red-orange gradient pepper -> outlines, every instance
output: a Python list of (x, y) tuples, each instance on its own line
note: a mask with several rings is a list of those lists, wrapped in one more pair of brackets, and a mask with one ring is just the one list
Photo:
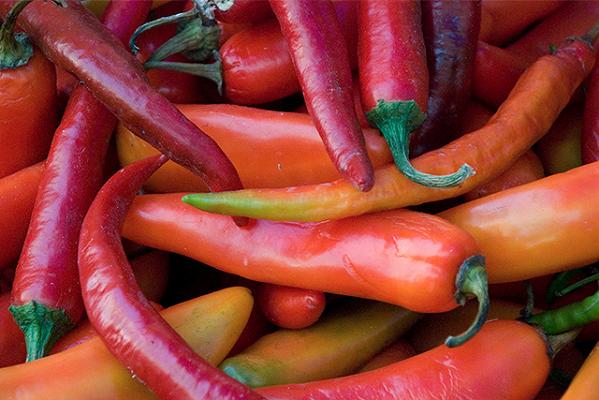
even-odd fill
[(256, 389), (261, 394), (270, 400), (311, 399), (342, 400), (354, 398), (380, 399), (384, 398), (408, 400), (443, 399), (532, 399), (541, 388), (549, 373), (550, 361), (545, 336), (532, 327), (522, 322), (497, 320), (485, 325), (476, 337), (464, 345), (454, 349), (450, 349), (443, 345), (411, 358), (376, 370), (340, 378), (312, 382), (303, 384), (283, 385)]
[[(140, 244), (185, 255), (227, 272), (258, 281), (367, 298), (388, 302), (419, 312), (438, 312), (455, 308), (462, 297), (454, 297), (455, 292), (467, 291), (475, 295), (481, 307), (480, 319), (486, 312), (486, 295), (484, 269), (474, 241), (462, 231), (434, 216), (407, 210), (395, 210), (382, 213), (320, 223), (281, 223), (259, 220), (246, 229), (239, 229), (226, 217), (200, 211), (179, 201), (181, 194), (139, 195), (132, 205), (123, 229), (123, 236)], [(472, 324), (474, 331), (480, 320)]]
[(427, 153), (412, 160), (414, 167), (419, 170), (438, 175), (454, 172), (461, 165), (468, 162), (478, 173), (456, 188), (434, 189), (415, 184), (404, 177), (393, 166), (377, 170), (373, 189), (366, 193), (354, 190), (349, 182), (341, 180), (326, 184), (278, 189), (250, 190), (212, 194), (200, 194), (188, 197), (186, 201), (205, 210), (226, 214), (289, 221), (318, 221), (419, 204), (458, 196), (498, 176), (547, 132), (574, 92), (593, 67), (595, 62), (595, 50), (591, 45), (597, 32), (592, 32), (579, 39), (569, 39), (553, 54), (540, 58), (523, 74), (508, 98), (489, 122), (481, 129), (466, 135), (439, 149)]

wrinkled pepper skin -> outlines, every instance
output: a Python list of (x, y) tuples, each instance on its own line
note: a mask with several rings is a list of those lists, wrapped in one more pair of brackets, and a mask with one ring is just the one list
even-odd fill
[(0, 179), (0, 242), (2, 246), (0, 253), (0, 270), (9, 267), (19, 256), (24, 242), (43, 170), (43, 163), (41, 162), (19, 171), (6, 177)]
[(563, 173), (554, 175), (457, 206), (438, 215), (471, 233), (475, 238), (486, 258), (490, 283), (518, 281), (566, 270), (589, 264), (599, 260), (599, 248), (596, 244), (599, 236), (599, 193), (599, 163), (595, 162)]
[(555, 53), (538, 59), (521, 77), (508, 98), (485, 127), (459, 138), (441, 148), (427, 153), (412, 160), (413, 167), (421, 171), (439, 175), (454, 172), (460, 165), (467, 163), (478, 172), (457, 188), (431, 189), (414, 183), (404, 177), (393, 167), (383, 167), (376, 172), (376, 183), (371, 191), (364, 193), (354, 190), (350, 183), (344, 180), (318, 185), (310, 185), (278, 189), (246, 190), (242, 191), (199, 195), (194, 199), (196, 206), (205, 210), (226, 214), (290, 221), (319, 221), (420, 204), (454, 197), (463, 194), (501, 174), (549, 130), (563, 108), (567, 105), (575, 91), (592, 69), (595, 62), (595, 51), (585, 40), (573, 39), (564, 43)]
[(486, 324), (480, 332), (469, 342), (455, 349), (449, 349), (444, 345), (403, 361), (372, 371), (345, 377), (302, 384), (276, 386), (256, 389), (269, 400), (311, 399), (338, 400), (354, 398), (415, 400), (438, 399), (459, 399), (464, 398), (493, 400), (510, 399), (532, 399), (541, 388), (549, 373), (550, 362), (544, 337), (532, 327), (522, 322), (497, 320)]
[[(239, 172), (244, 187), (257, 188), (274, 188), (326, 182), (340, 177), (322, 145), (321, 140), (311, 118), (306, 114), (273, 111), (227, 104), (213, 105), (196, 105), (178, 105), (183, 114), (215, 140), (231, 160)], [(168, 160), (143, 186), (153, 192), (180, 192), (193, 191), (204, 192), (208, 189), (201, 179), (186, 169)], [(157, 150), (119, 124), (116, 135), (119, 158), (123, 166), (144, 158), (158, 154)], [(393, 161), (385, 141), (375, 129), (363, 129), (367, 149), (374, 166), (380, 167)], [(310, 162), (305, 161), (309, 155)]]
[(305, 329), (299, 330), (279, 330), (264, 336), (242, 352), (224, 361), (219, 367), (227, 374), (252, 387), (257, 387), (306, 382), (342, 376), (352, 373), (369, 359), (403, 334), (419, 319), (419, 315), (392, 305), (378, 302), (355, 300), (340, 304), (317, 323)]
[[(135, 400), (158, 399), (155, 395), (136, 379), (132, 378), (131, 374), (106, 348), (98, 336), (71, 349), (28, 363), (0, 369), (0, 397), (4, 400), (28, 400), (45, 399), (78, 400), (82, 399), (95, 400)], [(220, 363), (225, 357), (244, 328), (252, 308), (253, 300), (248, 290), (240, 287), (232, 287), (179, 304), (164, 310), (160, 313), (177, 331), (194, 350), (213, 365)]]
[(227, 272), (258, 281), (380, 300), (422, 312), (439, 312), (457, 307), (454, 297), (456, 272), (462, 262), (477, 252), (476, 245), (469, 235), (434, 216), (406, 210), (398, 210), (346, 219), (313, 224), (283, 223), (258, 220), (246, 229), (238, 229), (229, 218), (200, 211), (182, 202), (180, 194), (137, 196), (123, 226), (123, 236), (141, 244), (185, 255)]

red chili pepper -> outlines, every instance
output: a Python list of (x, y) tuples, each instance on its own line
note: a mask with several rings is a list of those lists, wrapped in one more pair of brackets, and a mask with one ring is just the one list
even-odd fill
[[(72, 94), (61, 123), (55, 135), (41, 180), (27, 236), (17, 267), (12, 292), (11, 312), (24, 333), (27, 347), (27, 362), (43, 357), (58, 339), (78, 322), (83, 312), (77, 269), (77, 248), (81, 224), (89, 206), (103, 181), (103, 162), (116, 120), (108, 110), (83, 86), (79, 86)], [(106, 26), (117, 31), (122, 41), (126, 42), (135, 27), (146, 19), (151, 7), (151, 1), (113, 1), (106, 10), (105, 19)]]
[[(180, 194), (140, 196), (135, 200), (124, 226), (123, 236), (138, 243), (188, 256), (224, 271), (257, 281), (374, 299), (402, 306), (415, 311), (438, 312), (455, 308), (459, 300), (454, 297), (456, 290), (472, 292), (479, 298), (481, 313), (477, 321), (484, 319), (485, 307), (484, 269), (473, 240), (463, 232), (435, 216), (404, 210), (400, 210), (314, 224), (282, 223), (259, 220), (247, 229), (239, 229), (226, 217), (199, 211), (180, 201)], [(471, 330), (476, 330), (476, 322)]]
[(213, 5), (216, 19), (223, 22), (232, 23), (254, 23), (274, 16), (267, 0), (233, 0), (229, 1), (213, 0), (209, 2)]
[(231, 379), (213, 367), (195, 353), (175, 331), (160, 317), (140, 291), (121, 244), (120, 229), (131, 201), (145, 180), (168, 159), (164, 156), (158, 156), (135, 163), (117, 173), (104, 185), (92, 204), (84, 220), (81, 232), (78, 260), (82, 291), (88, 318), (110, 351), (119, 360), (162, 399), (260, 399), (250, 389)]
[(590, 44), (596, 39), (596, 29), (583, 37), (569, 39), (554, 54), (545, 56), (536, 61), (522, 76), (506, 101), (489, 122), (481, 129), (466, 135), (441, 148), (414, 159), (413, 164), (420, 170), (439, 174), (454, 171), (457, 165), (467, 162), (477, 170), (477, 174), (466, 181), (459, 188), (434, 189), (415, 184), (401, 175), (394, 166), (379, 169), (376, 174), (377, 182), (372, 190), (366, 193), (356, 191), (347, 181), (341, 179), (327, 184), (299, 186), (282, 189), (245, 190), (234, 192), (192, 195), (187, 199), (202, 209), (220, 213), (290, 221), (318, 221), (419, 204), (458, 196), (495, 177), (504, 171), (550, 129), (560, 112), (569, 102), (573, 94), (593, 67), (595, 62), (595, 50)]
[(366, 150), (364, 140), (353, 102), (351, 73), (349, 65), (349, 58), (345, 42), (331, 2), (327, 0), (313, 2), (306, 0), (272, 0), (271, 6), (278, 20), (290, 51), (306, 104), (328, 152), (336, 167), (354, 186), (362, 191), (368, 191), (374, 185), (374, 171)]
[(2, 248), (0, 252), (0, 270), (7, 268), (19, 257), (27, 231), (43, 169), (43, 163), (39, 163), (0, 179), (0, 241)]
[(467, 164), (454, 174), (437, 176), (416, 171), (409, 161), (409, 139), (411, 132), (424, 121), (428, 98), (428, 75), (426, 61), (426, 50), (422, 33), (420, 2), (411, 0), (398, 2), (394, 1), (366, 0), (359, 4), (359, 40), (358, 53), (362, 105), (371, 124), (379, 129), (389, 145), (397, 167), (402, 173), (415, 182), (430, 187), (439, 187), (458, 186), (474, 172)]
[(549, 14), (561, 6), (564, 2), (561, 0), (525, 1), (489, 0), (482, 0), (481, 26), (480, 37), (486, 42), (496, 45), (503, 45), (523, 31), (529, 26), (535, 22), (542, 19)]
[(423, 28), (427, 51), (428, 67), (430, 78), (430, 90), (426, 121), (412, 134), (411, 145), (411, 153), (415, 156), (448, 143), (454, 137), (470, 96), (476, 48), (480, 24), (481, 1), (441, 0), (427, 0), (422, 2)]
[(57, 117), (57, 101), (55, 85), (55, 72), (53, 64), (43, 56), (40, 51), (31, 44), (28, 37), (22, 33), (15, 34), (14, 29), (17, 16), (31, 0), (21, 0), (11, 13), (0, 26), (0, 178), (7, 176), (44, 159), (49, 148)]
[[(179, 113), (176, 108), (160, 95), (148, 84), (140, 64), (125, 49), (114, 36), (110, 35), (98, 20), (80, 4), (73, 0), (60, 0), (66, 7), (59, 5), (52, 1), (35, 1), (20, 15), (19, 23), (50, 59), (81, 79), (106, 107), (135, 132), (173, 159), (205, 178), (211, 190), (221, 190), (241, 187), (238, 175), (229, 160), (213, 141)], [(0, 17), (4, 17), (15, 1), (0, 1)]]
[(550, 368), (550, 360), (546, 338), (534, 328), (522, 322), (497, 320), (486, 324), (472, 340), (458, 348), (450, 349), (443, 345), (403, 361), (375, 370), (345, 377), (300, 384), (282, 385), (256, 389), (259, 393), (272, 400), (309, 399), (343, 400), (357, 397), (372, 399), (392, 398), (406, 400), (412, 399), (417, 400), (445, 398), (450, 399), (472, 398), (481, 399), (532, 399), (540, 389), (548, 376)]
[(479, 41), (476, 51), (472, 87), (472, 94), (479, 99), (492, 106), (499, 107), (506, 99), (519, 78), (528, 66), (529, 63), (512, 53), (504, 49)]
[(265, 316), (274, 324), (282, 328), (289, 329), (300, 329), (305, 328), (315, 323), (320, 317), (325, 308), (326, 302), (325, 294), (321, 291), (311, 290), (265, 283), (258, 286), (256, 293), (256, 300)]
[(583, 125), (581, 137), (581, 148), (582, 162), (586, 164), (599, 160), (599, 69), (596, 65), (590, 76), (587, 86), (583, 120)]

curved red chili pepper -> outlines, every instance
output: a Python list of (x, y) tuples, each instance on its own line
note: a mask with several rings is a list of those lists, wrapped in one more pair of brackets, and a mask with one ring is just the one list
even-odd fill
[(121, 244), (120, 229), (128, 208), (136, 193), (148, 177), (168, 159), (164, 156), (158, 156), (132, 164), (113, 176), (103, 187), (92, 204), (82, 224), (78, 258), (82, 292), (89, 320), (110, 351), (162, 399), (260, 399), (250, 389), (231, 379), (199, 357), (171, 327), (162, 319), (142, 293), (136, 281)]
[(359, 3), (359, 39), (358, 54), (362, 103), (369, 122), (380, 130), (389, 145), (397, 167), (404, 175), (415, 182), (431, 187), (440, 187), (457, 186), (475, 172), (466, 164), (453, 174), (439, 176), (418, 171), (409, 163), (409, 139), (411, 132), (424, 121), (428, 97), (428, 75), (426, 61), (426, 50), (422, 33), (420, 1), (411, 0), (399, 2), (395, 1), (366, 0)]
[[(83, 81), (100, 101), (133, 131), (158, 148), (170, 158), (187, 167), (205, 179), (210, 189), (216, 191), (241, 187), (240, 180), (233, 166), (216, 143), (189, 121), (171, 104), (148, 84), (142, 67), (114, 36), (110, 35), (98, 20), (75, 0), (60, 0), (61, 6), (52, 1), (35, 1), (26, 8), (19, 18), (19, 24), (40, 47), (48, 57)], [(0, 1), (0, 13), (3, 18), (16, 0)]]
[(481, 4), (479, 0), (472, 1), (452, 0), (422, 0), (423, 26), (427, 52), (430, 80), (430, 93), (428, 103), (427, 118), (413, 134), (411, 144), (411, 153), (415, 156), (448, 143), (451, 139), (469, 100), (474, 66), (474, 60), (480, 25)]
[(352, 83), (348, 52), (332, 4), (329, 0), (315, 2), (307, 0), (272, 0), (271, 6), (278, 20), (290, 51), (307, 107), (331, 158), (339, 171), (362, 191), (367, 191), (374, 185), (374, 171), (365, 148), (364, 140), (353, 102)]
[[(60, 125), (55, 134), (41, 180), (24, 246), (17, 267), (13, 286), (11, 311), (25, 335), (28, 361), (43, 357), (58, 339), (78, 322), (83, 312), (77, 267), (77, 247), (81, 224), (89, 206), (103, 181), (103, 169), (104, 159), (116, 120), (110, 112), (83, 86), (79, 86), (72, 94)], [(121, 40), (125, 42), (137, 25), (143, 22), (150, 10), (151, 1), (113, 1), (106, 10), (105, 21), (107, 27), (118, 29)]]

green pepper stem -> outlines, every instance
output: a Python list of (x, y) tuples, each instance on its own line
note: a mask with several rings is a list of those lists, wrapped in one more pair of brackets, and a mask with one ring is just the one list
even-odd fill
[(367, 113), (368, 120), (381, 131), (388, 144), (397, 167), (407, 178), (419, 184), (433, 188), (443, 188), (459, 186), (465, 180), (476, 173), (469, 164), (463, 164), (456, 172), (446, 175), (433, 175), (416, 170), (410, 162), (409, 157), (409, 139), (411, 132), (423, 122), (425, 117), (415, 101), (404, 101), (390, 102), (379, 100), (376, 107)]
[(222, 64), (219, 57), (215, 56), (215, 62), (207, 64), (175, 62), (157, 61), (146, 62), (143, 66), (147, 69), (151, 69), (154, 68), (172, 70), (186, 73), (202, 77), (209, 79), (215, 83), (220, 94), (222, 94), (222, 86), (223, 82), (222, 75)]
[(599, 23), (597, 23), (587, 32), (583, 35), (581, 37), (582, 40), (586, 42), (591, 46), (592, 46), (599, 35)]
[(449, 347), (456, 347), (463, 344), (474, 336), (482, 327), (487, 318), (489, 306), (488, 281), (486, 270), (484, 266), (484, 256), (476, 255), (465, 260), (460, 267), (456, 277), (456, 287), (455, 298), (457, 303), (461, 305), (465, 304), (468, 295), (472, 295), (477, 298), (478, 304), (478, 311), (474, 320), (468, 329), (458, 336), (449, 336), (445, 341), (445, 345)]
[(47, 353), (54, 345), (58, 339), (74, 327), (74, 325), (64, 310), (49, 307), (34, 301), (18, 306), (10, 306), (9, 309), (17, 323), (23, 332), (27, 351), (27, 362), (35, 360), (44, 357)]
[(565, 271), (557, 274), (553, 277), (547, 289), (546, 296), (546, 300), (547, 304), (551, 304), (555, 301), (556, 297), (560, 297), (562, 292), (570, 280), (581, 273), (585, 268), (580, 268), (578, 269)]
[(0, 28), (0, 70), (10, 69), (14, 69), (27, 64), (33, 54), (33, 48), (27, 36), (22, 33), (15, 34), (14, 30), (17, 18), (20, 13), (32, 0), (21, 0), (15, 4), (11, 10), (7, 14), (6, 19)]
[(220, 27), (213, 21), (206, 23), (200, 19), (196, 19), (187, 22), (177, 34), (164, 43), (152, 53), (147, 62), (161, 61), (174, 54), (183, 52), (186, 57), (191, 61), (198, 62), (204, 62), (212, 56), (218, 50), (221, 32)]
[(578, 281), (571, 285), (561, 289), (556, 292), (556, 295), (561, 297), (566, 295), (577, 289), (595, 281), (599, 280), (599, 273), (595, 273), (595, 274), (589, 276), (585, 278)]
[(549, 353), (551, 358), (553, 358), (565, 347), (569, 344), (573, 342), (581, 331), (580, 329), (575, 329), (560, 334), (554, 335), (550, 335), (546, 336), (546, 339)]

